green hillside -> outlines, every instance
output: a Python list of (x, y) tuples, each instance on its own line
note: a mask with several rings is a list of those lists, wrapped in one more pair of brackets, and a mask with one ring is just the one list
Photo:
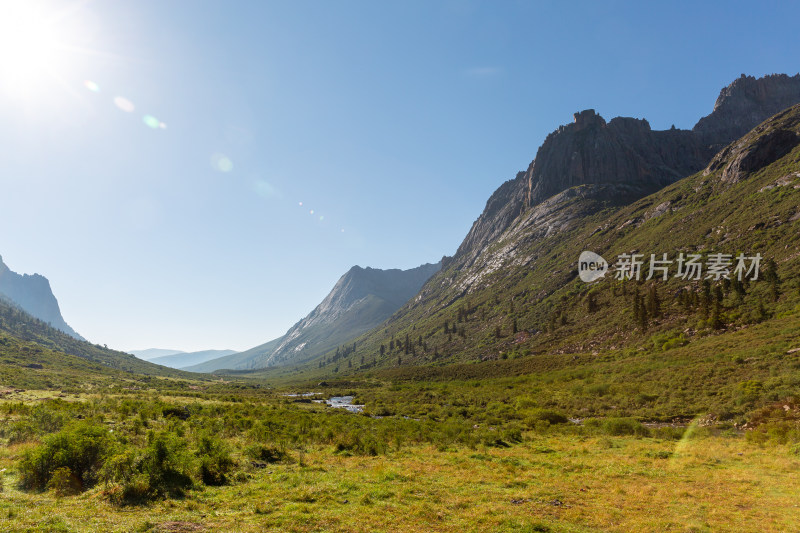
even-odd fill
[(16, 342), (36, 346), (40, 350), (45, 350), (49, 353), (61, 352), (108, 368), (145, 375), (179, 377), (188, 378), (191, 374), (143, 361), (130, 354), (113, 350), (75, 338), (54, 328), (23, 311), (7, 300), (0, 298), (0, 334), (5, 334), (5, 338), (14, 338)]

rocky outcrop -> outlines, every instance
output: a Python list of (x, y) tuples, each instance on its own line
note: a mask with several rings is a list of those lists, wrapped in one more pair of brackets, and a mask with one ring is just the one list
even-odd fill
[(800, 144), (800, 112), (800, 105), (796, 105), (777, 115), (771, 120), (762, 124), (736, 142), (729, 145), (715, 156), (704, 171), (705, 176), (722, 168), (720, 179), (724, 183), (735, 183), (747, 178), (752, 172), (765, 167), (789, 153)]
[[(458, 249), (454, 259), (458, 260), (468, 256), (473, 256), (495, 239), (522, 213), (526, 206), (526, 172), (519, 172), (515, 179), (506, 181), (491, 195), (481, 216), (474, 222), (472, 227)], [(453, 262), (448, 260), (447, 265)]]
[(574, 114), (574, 123), (560, 128), (546, 138), (526, 173), (526, 204), (532, 206), (570, 187), (588, 184), (621, 183), (637, 185), (652, 191), (703, 168), (711, 154), (699, 146), (692, 132), (681, 130), (653, 131), (646, 120), (617, 117), (608, 123), (591, 109)]
[(712, 147), (717, 151), (729, 143), (741, 137), (763, 121), (781, 111), (800, 102), (800, 74), (791, 77), (785, 74), (774, 74), (758, 78), (743, 75), (721, 91), (711, 114), (700, 119), (692, 130), (699, 138), (701, 142)]
[(85, 340), (67, 324), (61, 314), (58, 302), (52, 292), (49, 281), (44, 277), (38, 274), (29, 275), (27, 274), (21, 275), (9, 269), (0, 256), (0, 295), (4, 296), (14, 304), (34, 317), (79, 340)]
[[(703, 169), (720, 149), (771, 116), (792, 105), (800, 103), (800, 74), (792, 77), (783, 74), (756, 78), (743, 76), (721, 91), (712, 113), (700, 120), (692, 130), (652, 130), (647, 120), (624, 117), (617, 117), (608, 122), (592, 109), (574, 113), (572, 124), (561, 126), (547, 137), (526, 171), (506, 182), (490, 197), (483, 212), (475, 222), (455, 255), (454, 262), (459, 268), (467, 267), (528, 209), (572, 187), (583, 185), (617, 184), (624, 193), (617, 197), (605, 197), (609, 205), (623, 205), (651, 193), (673, 182)], [(772, 157), (791, 143), (791, 138), (777, 135), (765, 141), (762, 151), (741, 162), (744, 166), (761, 164), (763, 157)]]

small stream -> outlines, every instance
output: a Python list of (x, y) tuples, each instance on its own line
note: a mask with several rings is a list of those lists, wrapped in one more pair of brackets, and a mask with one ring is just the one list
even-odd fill
[[(358, 413), (362, 412), (365, 406), (357, 404), (353, 404), (354, 396), (335, 396), (325, 400), (317, 399), (311, 400), (315, 403), (324, 403), (333, 408), (342, 408), (347, 410), (350, 412)], [(320, 395), (319, 393), (313, 392), (304, 393), (284, 394), (284, 396), (294, 398), (303, 398)]]
[(331, 407), (336, 408), (343, 408), (351, 412), (358, 413), (363, 412), (364, 405), (353, 404), (352, 402), (354, 398), (353, 396), (341, 396), (337, 397), (332, 397), (324, 402)]

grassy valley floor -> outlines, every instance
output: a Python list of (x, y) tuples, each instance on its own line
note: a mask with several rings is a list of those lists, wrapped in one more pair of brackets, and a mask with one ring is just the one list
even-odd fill
[(414, 446), (379, 456), (332, 455), (330, 447), (311, 447), (303, 453), (293, 452), (294, 462), (243, 469), (238, 481), (226, 486), (191, 490), (185, 498), (164, 500), (141, 506), (119, 506), (108, 503), (102, 484), (75, 497), (58, 497), (51, 491), (39, 493), (17, 491), (12, 466), (26, 445), (11, 446), (0, 451), (5, 488), (0, 499), (0, 531), (362, 531), (538, 531), (569, 532), (596, 531), (794, 531), (800, 521), (800, 479), (797, 475), (800, 459), (788, 446), (762, 446), (734, 433), (711, 435), (706, 429), (691, 427), (680, 441), (652, 438), (572, 435), (561, 433), (526, 435), (522, 443), (503, 448)]

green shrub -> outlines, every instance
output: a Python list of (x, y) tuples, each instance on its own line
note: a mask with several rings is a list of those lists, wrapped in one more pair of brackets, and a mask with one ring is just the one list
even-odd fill
[(266, 445), (257, 444), (251, 446), (246, 449), (246, 455), (253, 459), (269, 463), (276, 463), (280, 462), (286, 458), (286, 453), (278, 447)]
[(7, 438), (9, 445), (31, 441), (35, 439), (38, 432), (33, 423), (28, 420), (17, 420), (1, 430), (0, 431), (0, 436)]
[(106, 428), (88, 423), (80, 423), (47, 437), (41, 445), (24, 453), (20, 466), (22, 488), (43, 490), (47, 486), (57, 469), (66, 468), (77, 480), (81, 490), (93, 486), (98, 480), (100, 470), (114, 443), (110, 433)]
[(34, 426), (42, 433), (52, 433), (63, 428), (66, 421), (66, 417), (64, 413), (44, 405), (38, 405), (31, 411), (31, 420)]
[(514, 423), (509, 423), (505, 428), (502, 433), (502, 439), (507, 442), (517, 443), (522, 441), (522, 428), (518, 424)]
[(610, 389), (610, 385), (605, 383), (596, 384), (590, 385), (586, 387), (586, 392), (591, 395), (602, 397), (609, 393)]
[(202, 434), (199, 440), (197, 453), (200, 458), (200, 475), (201, 479), (204, 484), (218, 486), (227, 483), (227, 475), (235, 465), (227, 445), (217, 437), (207, 434)]
[(638, 421), (632, 418), (589, 418), (584, 421), (583, 426), (585, 428), (603, 434), (617, 436), (629, 435), (642, 436), (650, 436), (650, 431)]
[(107, 492), (112, 502), (119, 504), (135, 504), (162, 497), (183, 495), (184, 491), (193, 485), (191, 474), (194, 465), (192, 456), (187, 450), (187, 443), (178, 436), (165, 431), (148, 433), (148, 446), (140, 451), (130, 448), (117, 450), (115, 454), (109, 456), (102, 469), (102, 478), (107, 482), (112, 482), (118, 485)]
[(534, 426), (536, 421), (547, 421), (548, 423), (553, 425), (558, 424), (563, 424), (568, 422), (568, 417), (557, 411), (545, 409), (534, 409), (536, 410), (531, 410), (529, 415), (526, 419), (526, 421), (530, 427)]
[(793, 444), (800, 443), (800, 424), (796, 421), (772, 421), (763, 424), (752, 430), (746, 433), (746, 441), (761, 444), (773, 443), (771, 444)]
[(61, 496), (77, 494), (81, 488), (80, 480), (72, 472), (68, 467), (60, 467), (54, 471), (47, 485), (47, 487), (54, 490), (57, 495)]
[(683, 346), (684, 346), (690, 342), (682, 332), (676, 336), (669, 333), (661, 333), (653, 336), (651, 339), (656, 350), (664, 351)]
[(143, 456), (140, 460), (137, 469), (147, 476), (150, 490), (157, 496), (181, 496), (184, 491), (192, 486), (191, 474), (193, 463), (192, 459), (187, 450), (187, 445), (184, 440), (172, 434), (163, 431), (156, 433), (149, 433), (148, 438), (148, 445)]
[(134, 503), (147, 501), (156, 495), (151, 489), (149, 477), (145, 474), (141, 473), (136, 473), (121, 485), (121, 491), (117, 497), (111, 499), (119, 503)]
[(615, 436), (630, 435), (641, 436), (645, 436), (649, 435), (649, 430), (638, 421), (632, 418), (608, 418), (603, 421), (603, 429), (607, 434)]

